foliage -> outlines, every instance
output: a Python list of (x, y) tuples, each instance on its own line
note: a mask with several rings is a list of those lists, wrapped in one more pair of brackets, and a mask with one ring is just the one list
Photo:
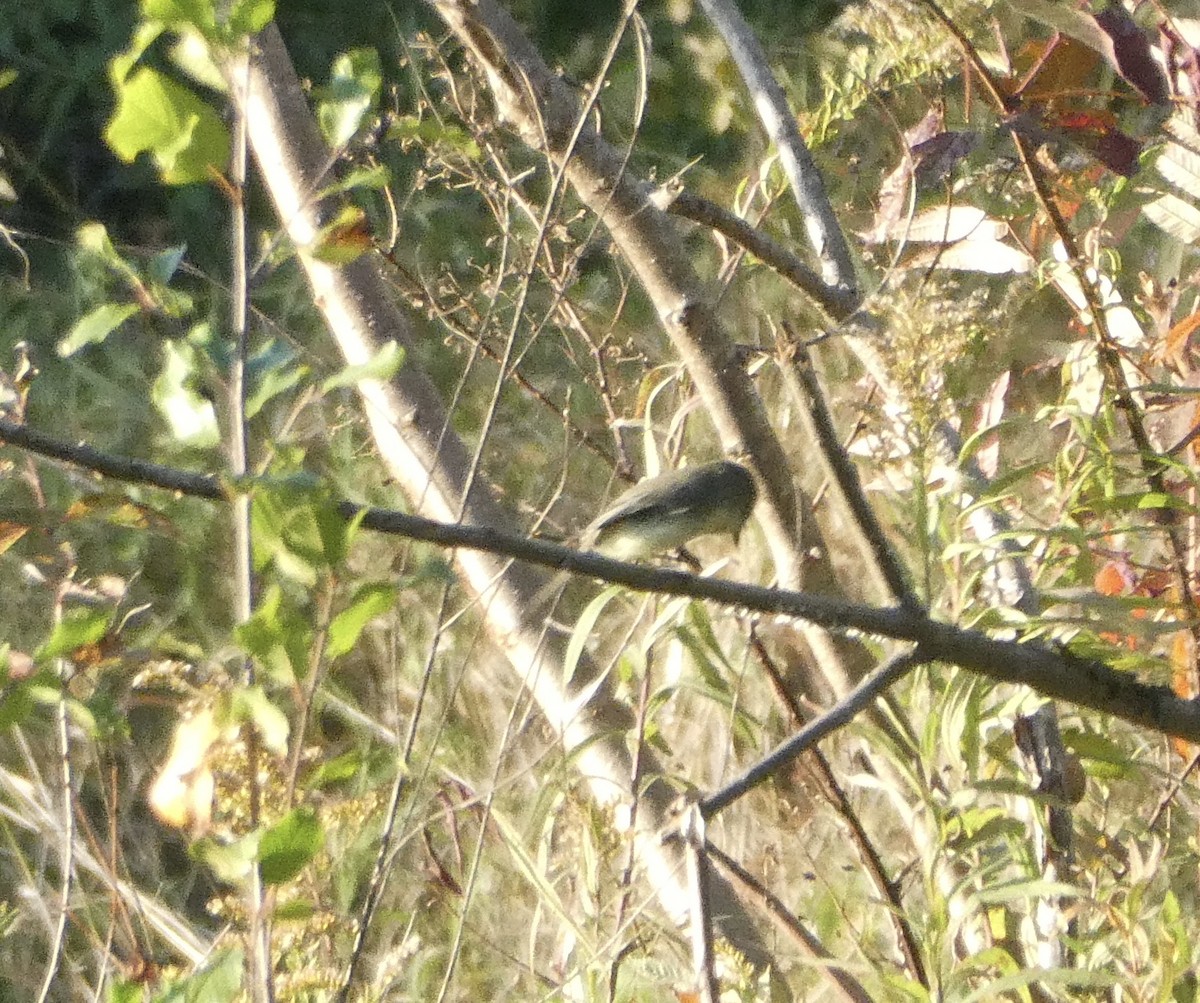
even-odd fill
[[(269, 949), (277, 1000), (332, 1000), (361, 950), (355, 998), (690, 999), (697, 989), (684, 937), (648, 898), (627, 833), (531, 709), (529, 693), (482, 634), (487, 598), (468, 594), (442, 548), (365, 530), (341, 500), (409, 508), (377, 459), (358, 385), (418, 368), (451, 406), (453, 427), (523, 533), (569, 539), (626, 480), (718, 455), (721, 445), (635, 271), (578, 196), (501, 116), (489, 83), (433, 17), (373, 7), (350, 25), (319, 3), (280, 6), (332, 164), (321, 192), (343, 200), (307, 250), (326, 264), (379, 267), (418, 336), (347, 364), (332, 347), (292, 246), (258, 186), (231, 183), (228, 88), (218, 67), (276, 14), (268, 1), (145, 0), (133, 22), (125, 5), (29, 4), (0, 26), (1, 179), (11, 186), (0, 250), (0, 413), (125, 456), (216, 474), (226, 497), (247, 500), (252, 610), (239, 614), (238, 554), (227, 508), (0, 448), (0, 833), (0, 998), (63, 998), (231, 1001), (254, 994), (255, 902), (271, 915)], [(822, 5), (745, 5), (792, 102), (843, 228), (852, 236), (873, 326), (833, 321), (762, 261), (698, 225), (680, 229), (678, 251), (707, 281), (826, 539), (831, 570), (856, 602), (883, 598), (789, 390), (783, 321), (819, 346), (818, 368), (840, 432), (920, 596), (944, 621), (1013, 633), (1195, 695), (1197, 285), (1191, 278), (1200, 226), (1200, 10), (1012, 3), (857, 5), (830, 22)], [(726, 999), (815, 998), (842, 967), (879, 999), (1193, 999), (1197, 961), (1194, 748), (1070, 705), (1057, 708), (1068, 773), (1052, 790), (1032, 779), (1021, 732), (1041, 702), (1036, 693), (937, 663), (919, 669), (871, 712), (710, 823), (709, 836), (785, 903), (834, 963), (782, 941), (769, 968), (717, 948)], [(601, 686), (635, 715), (625, 744), (660, 760), (674, 790), (712, 791), (777, 744), (825, 695), (801, 690), (807, 657), (769, 617), (574, 581), (555, 611), (572, 611), (563, 684), (594, 658)], [(647, 5), (617, 46), (593, 115), (635, 175), (678, 179), (801, 254), (805, 224), (726, 53), (698, 4)], [(512, 4), (534, 42), (586, 94), (619, 23), (616, 5)], [(232, 207), (248, 209), (251, 322), (243, 404), (230, 403), (239, 361), (230, 323)], [(738, 546), (703, 537), (681, 559), (714, 575), (767, 584), (773, 574), (764, 530), (750, 526)], [(998, 595), (1002, 542), (1032, 569), (1037, 607)], [(1049, 873), (1037, 840), (1053, 810), (1069, 811), (1074, 854)], [(1045, 902), (1057, 903), (1059, 959), (1040, 961), (1033, 931)], [(248, 474), (231, 475), (222, 446), (243, 421), (251, 442)], [(874, 881), (852, 819), (881, 855), (886, 883)], [(93, 29), (69, 57), (56, 41), (76, 19)], [(899, 920), (909, 924), (920, 956), (903, 961)], [(868, 339), (886, 381), (849, 342)], [(1003, 520), (981, 539), (979, 513)]]

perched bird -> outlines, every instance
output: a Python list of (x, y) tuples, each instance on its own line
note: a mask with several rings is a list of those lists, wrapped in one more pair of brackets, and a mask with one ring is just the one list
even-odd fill
[(683, 547), (694, 538), (708, 534), (729, 533), (735, 543), (756, 502), (757, 490), (750, 472), (741, 464), (726, 460), (678, 470), (643, 480), (619, 496), (612, 505), (590, 524), (581, 538), (581, 546), (620, 560), (636, 560)]
[[(757, 491), (752, 475), (743, 465), (730, 461), (719, 461), (694, 467), (685, 468), (643, 480), (622, 494), (586, 528), (580, 539), (580, 548), (595, 551), (618, 560), (637, 560), (680, 548), (701, 535), (728, 533), (736, 543), (757, 499)], [(560, 597), (571, 572), (561, 572), (553, 577), (532, 599), (530, 609), (540, 611)]]

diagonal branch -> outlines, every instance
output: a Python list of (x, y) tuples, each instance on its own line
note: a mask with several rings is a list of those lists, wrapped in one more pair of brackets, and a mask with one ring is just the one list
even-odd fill
[(806, 265), (791, 251), (741, 217), (719, 205), (689, 191), (682, 191), (672, 198), (669, 205), (669, 213), (715, 230), (731, 241), (760, 259), (799, 289), (811, 297), (835, 320), (843, 320), (857, 308), (857, 295), (840, 288), (828, 287), (818, 274)]
[[(347, 365), (360, 365), (373, 358), (387, 341), (413, 342), (409, 320), (399, 311), (372, 255), (338, 267), (312, 254), (329, 207), (316, 199), (329, 157), (277, 28), (271, 25), (256, 38), (248, 66), (228, 71), (248, 73), (243, 107), (252, 149), (278, 215), (295, 246), (316, 302)], [(632, 725), (630, 710), (609, 693), (601, 668), (585, 655), (568, 683), (563, 672), (565, 641), (545, 634), (543, 621), (533, 615), (531, 601), (546, 579), (525, 566), (515, 566), (498, 550), (469, 549), (456, 543), (455, 566), (464, 587), (477, 598), (486, 630), (521, 685), (527, 689), (596, 802), (606, 807), (627, 800), (630, 757), (622, 739)], [(440, 395), (423, 369), (410, 363), (388, 380), (362, 379), (357, 388), (380, 458), (427, 529), (453, 523), (458, 531), (487, 538), (513, 521), (481, 478), (472, 478), (469, 451), (453, 429)], [(667, 914), (678, 921), (687, 914), (688, 899), (681, 852), (663, 845), (656, 834), (675, 795), (655, 761), (646, 765), (647, 775), (655, 777), (642, 792), (634, 840), (642, 872)], [(722, 883), (715, 888), (722, 934), (757, 965), (769, 962), (770, 953), (731, 890)], [(216, 481), (206, 484), (208, 498), (227, 493)]]
[(824, 280), (840, 296), (850, 301), (857, 301), (857, 287), (852, 259), (839, 223), (826, 194), (821, 176), (812, 160), (782, 89), (768, 67), (766, 57), (756, 36), (731, 0), (700, 0), (701, 6), (724, 40), (752, 96), (754, 107), (779, 152), (780, 161), (804, 218), (810, 244), (821, 263)]

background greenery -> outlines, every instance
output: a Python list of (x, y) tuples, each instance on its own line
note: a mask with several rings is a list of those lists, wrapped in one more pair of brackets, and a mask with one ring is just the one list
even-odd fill
[[(236, 999), (244, 988), (242, 888), (256, 859), (271, 889), (278, 1000), (333, 1000), (371, 878), (397, 750), (422, 697), (392, 879), (368, 935), (369, 978), (355, 999), (695, 999), (686, 942), (628, 880), (624, 845), (484, 640), (440, 549), (344, 527), (330, 509), (337, 497), (401, 508), (278, 220), (253, 176), (247, 194), (252, 275), (249, 430), (252, 468), (277, 484), (254, 500), (255, 566), (259, 585), (254, 618), (236, 624), (227, 512), (195, 499), (91, 476), (0, 448), (0, 999)], [(762, 397), (854, 599), (877, 602), (771, 354), (782, 319), (808, 337), (834, 327), (820, 371), (843, 434), (923, 598), (945, 619), (967, 624), (1014, 623), (985, 589), (987, 553), (966, 527), (974, 503), (1002, 510), (1034, 569), (1043, 607), (1023, 627), (1161, 683), (1186, 675), (1189, 611), (1170, 581), (1165, 505), (1195, 564), (1194, 457), (1175, 453), (1168, 500), (1149, 488), (1112, 389), (1082, 355), (1084, 320), (1055, 287), (1052, 234), (961, 54), (921, 6), (876, 1), (841, 11), (763, 0), (743, 6), (785, 86), (845, 230), (902, 400), (883, 403), (839, 338), (845, 334), (764, 264), (690, 226), (680, 248), (718, 291), (721, 314), (751, 353)], [(603, 501), (641, 473), (685, 458), (701, 462), (720, 450), (649, 304), (597, 223), (568, 196), (539, 252), (528, 298), (518, 299), (534, 229), (524, 210), (547, 196), (544, 162), (495, 122), (486, 89), (430, 10), (365, 3), (350, 17), (312, 1), (278, 10), (278, 24), (339, 156), (335, 169), (417, 334), (412, 351), (523, 529), (568, 539)], [(918, 934), (925, 984), (899, 961), (887, 912), (843, 829), (811, 781), (791, 777), (752, 794), (721, 818), (720, 843), (784, 902), (877, 999), (1195, 999), (1197, 809), (1192, 781), (1175, 784), (1194, 751), (1098, 715), (1060, 708), (1067, 747), (1084, 775), (1073, 815), (1076, 858), (1061, 880), (1069, 904), (1071, 965), (1040, 972), (1021, 952), (1032, 905), (1044, 892), (1030, 822), (1044, 808), (1015, 752), (1014, 718), (1036, 706), (1032, 696), (941, 665), (920, 670), (896, 694), (905, 718), (895, 731), (861, 720), (824, 746)], [(230, 187), (211, 170), (169, 184), (161, 148), (123, 158), (115, 123), (137, 72), (186, 90), (210, 115), (213, 161), (229, 116), (218, 80), (199, 81), (175, 27), (141, 43), (169, 3), (26, 3), (0, 22), (0, 408), (66, 440), (188, 469), (225, 470)], [(1145, 338), (1124, 348), (1163, 444), (1175, 444), (1195, 423), (1189, 322), (1197, 313), (1193, 244), (1186, 217), (1170, 226), (1144, 208), (1169, 194), (1193, 208), (1200, 173), (1168, 140), (1165, 112), (1148, 105), (1108, 61), (1074, 53), (1033, 103), (1062, 114), (1092, 115), (1084, 134), (1048, 124), (1038, 134), (1042, 166), (1077, 239), (1116, 288)], [(802, 254), (804, 232), (730, 59), (696, 4), (675, 0), (639, 11), (651, 43), (644, 109), (638, 63), (627, 37), (599, 101), (605, 136), (630, 152), (630, 168), (733, 207)], [(669, 764), (680, 789), (711, 789), (779, 741), (791, 728), (748, 640), (769, 623), (681, 600), (610, 596), (592, 643), (624, 699), (645, 708), (646, 740)], [(885, 214), (886, 180), (907, 155), (903, 132), (939, 108), (943, 131), (973, 136), (973, 148), (913, 195), (912, 211), (967, 204), (1008, 225), (1005, 246), (1021, 249), (1028, 269), (998, 272), (934, 260), (933, 243), (867, 237)], [(583, 89), (595, 73), (621, 8), (617, 3), (515, 2), (509, 8), (548, 61)], [(956, 25), (1015, 83), (1049, 47), (1054, 5), (998, 2), (949, 4)], [(730, 999), (833, 998), (821, 966), (783, 942), (771, 974), (725, 956)], [(992, 494), (963, 499), (931, 445), (936, 420), (999, 444)], [(66, 729), (77, 841), (96, 865), (80, 867), (55, 939), (64, 836), (58, 738)], [(736, 551), (703, 539), (694, 556), (727, 577), (770, 583), (767, 551), (753, 527)], [(212, 955), (194, 963), (156, 931), (143, 910), (168, 909)], [(482, 425), (509, 328), (518, 331), (518, 379), (504, 384), (493, 425)], [(1130, 177), (1096, 141), (1133, 136), (1142, 150)], [(1146, 5), (1134, 22), (1156, 45), (1168, 13)], [(262, 825), (249, 824), (251, 761), (265, 793)], [(355, 255), (361, 230), (330, 236), (329, 254)], [(909, 840), (908, 812), (930, 821), (933, 846)], [(1191, 30), (1196, 4), (1174, 4), (1170, 15)], [(238, 666), (250, 656), (258, 686), (236, 684)], [(155, 781), (178, 767), (174, 789), (155, 801)], [(935, 876), (946, 861), (962, 883), (947, 889)], [(269, 6), (234, 4), (251, 22)]]

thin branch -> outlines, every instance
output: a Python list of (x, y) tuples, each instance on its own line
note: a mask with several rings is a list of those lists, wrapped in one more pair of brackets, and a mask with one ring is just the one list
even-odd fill
[(833, 287), (837, 296), (844, 296), (856, 301), (858, 297), (853, 261), (836, 216), (826, 194), (823, 182), (800, 133), (796, 118), (789, 108), (785, 94), (768, 67), (765, 54), (756, 36), (734, 4), (728, 0), (700, 0), (700, 5), (724, 40), (751, 94), (753, 106), (772, 141), (776, 144), (784, 172), (788, 179), (798, 206), (803, 214), (810, 243), (821, 264), (825, 282)]
[(711, 904), (708, 893), (708, 869), (706, 821), (694, 803), (686, 807), (680, 820), (679, 832), (683, 846), (692, 898), (690, 922), (694, 978), (702, 1003), (719, 1003), (721, 996), (720, 987), (715, 972), (714, 945)]
[[(848, 831), (863, 865), (881, 900), (886, 903), (896, 932), (897, 941), (911, 976), (924, 987), (932, 986), (922, 958), (917, 935), (910, 922), (895, 884), (888, 876), (881, 856), (837, 779), (827, 757), (818, 746), (813, 745), (801, 762), (807, 770), (814, 785)], [(749, 644), (764, 670), (778, 701), (786, 708), (791, 729), (798, 730), (810, 720), (791, 689), (785, 682), (758, 634), (756, 627), (752, 624), (747, 631)], [(886, 728), (889, 718), (881, 714), (876, 724)]]
[(784, 933), (788, 939), (821, 964), (821, 971), (847, 1003), (871, 1003), (875, 999), (842, 965), (824, 946), (817, 936), (806, 929), (784, 903), (733, 858), (709, 841), (707, 848), (709, 858), (742, 895), (763, 911)]
[(790, 383), (793, 375), (803, 389), (798, 395), (809, 416), (817, 442), (839, 488), (844, 501), (864, 538), (895, 599), (908, 608), (919, 609), (924, 606), (910, 584), (906, 572), (866, 496), (858, 472), (838, 437), (831, 413), (814, 370), (810, 351), (788, 323), (784, 322), (783, 327), (789, 339), (779, 347), (780, 366)]
[[(647, 748), (647, 722), (651, 707), (654, 677), (654, 661), (650, 650), (646, 656), (646, 663), (641, 675), (634, 728), (631, 735), (631, 743), (633, 754), (630, 782), (630, 826), (635, 825), (639, 802), (638, 793), (642, 777), (642, 766), (643, 754)], [(624, 927), (629, 913), (633, 892), (634, 870), (637, 860), (633, 845), (626, 848), (625, 860), (618, 885), (620, 892), (612, 925), (615, 932), (619, 934)], [(608, 980), (608, 1003), (615, 1003), (617, 996), (619, 970), (628, 950), (622, 949), (615, 954), (609, 967)], [(624, 644), (615, 650), (625, 650)]]
[[(214, 944), (199, 934), (187, 917), (180, 916), (154, 896), (117, 877), (107, 863), (94, 855), (84, 846), (77, 845), (74, 854), (76, 867), (92, 875), (126, 903), (133, 903), (148, 925), (172, 951), (173, 955), (194, 966), (199, 965), (210, 955)], [(43, 802), (33, 784), (26, 778), (0, 767), (0, 816), (22, 831), (36, 834), (48, 841), (62, 837), (62, 823)]]
[(671, 200), (668, 209), (670, 213), (715, 230), (736, 244), (757, 257), (804, 293), (811, 297), (835, 320), (843, 320), (858, 307), (858, 295), (842, 288), (829, 286), (810, 268), (788, 249), (736, 214), (709, 200), (683, 190)]
[[(239, 62), (229, 85), (243, 95), (231, 103), (233, 121), (230, 166), (230, 332), (233, 342), (232, 363), (226, 405), (230, 473), (237, 479), (249, 473), (246, 403), (246, 371), (249, 348), (246, 213), (247, 132), (243, 110), (248, 64)], [(246, 890), (249, 925), (252, 997), (267, 1003), (275, 999), (267, 893), (256, 863), (250, 870), (250, 879)], [(244, 493), (233, 499), (231, 511), (233, 546), (233, 621), (239, 625), (249, 621), (253, 613), (254, 592), (250, 497)], [(261, 823), (262, 796), (259, 765), (261, 751), (257, 731), (251, 727), (246, 734), (247, 769), (249, 793), (249, 822), (256, 829)], [(254, 662), (248, 655), (242, 659), (240, 677), (245, 686), (255, 684)]]
[[(56, 704), (56, 734), (58, 746), (62, 804), (61, 844), (59, 865), (61, 869), (58, 910), (53, 929), (44, 979), (37, 998), (38, 1003), (46, 1003), (56, 982), (62, 961), (75, 867), (75, 842), (73, 776), (71, 757), (67, 683), (69, 673), (67, 659), (58, 659), (56, 663), (57, 673), (62, 688)], [(62, 613), (62, 592), (61, 587), (55, 603), (56, 626), (61, 625)]]
[[(827, 628), (856, 631), (919, 644), (923, 660), (952, 663), (998, 680), (1027, 685), (1047, 696), (1063, 699), (1169, 735), (1200, 743), (1200, 703), (1177, 697), (1169, 687), (1143, 683), (1100, 662), (1041, 645), (993, 638), (982, 632), (936, 621), (920, 611), (867, 606), (832, 597), (701, 577), (688, 573), (633, 564), (480, 525), (447, 523), (392, 510), (371, 508), (346, 501), (338, 503), (339, 512), (347, 519), (358, 519), (364, 528), (445, 546), (500, 555), (536, 565), (570, 571), (641, 591), (671, 594), (793, 617)], [(234, 492), (211, 475), (191, 474), (143, 461), (122, 459), (82, 445), (74, 446), (23, 426), (0, 419), (0, 441), (118, 478), (212, 500), (228, 501)], [(577, 709), (562, 708), (571, 719)]]
[(919, 646), (915, 649), (894, 656), (865, 678), (844, 698), (809, 723), (740, 776), (700, 802), (701, 812), (705, 818), (711, 818), (733, 803), (754, 787), (770, 778), (775, 772), (793, 762), (796, 758), (823, 738), (847, 724), (884, 691), (918, 665), (934, 660)]

